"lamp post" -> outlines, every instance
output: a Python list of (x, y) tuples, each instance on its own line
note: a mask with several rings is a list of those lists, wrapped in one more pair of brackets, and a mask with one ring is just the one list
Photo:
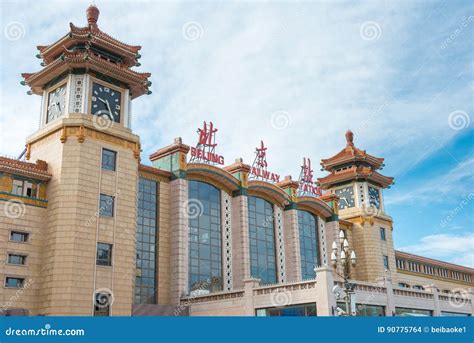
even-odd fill
[[(354, 290), (355, 284), (349, 282), (352, 270), (356, 264), (356, 255), (354, 251), (349, 249), (349, 243), (347, 239), (343, 230), (340, 230), (338, 242), (334, 241), (332, 244), (332, 248), (331, 259), (332, 265), (337, 275), (341, 277), (344, 281), (343, 283), (345, 296), (344, 300), (346, 305), (346, 311), (347, 315), (351, 316), (351, 295), (354, 294)], [(342, 266), (342, 274), (338, 274), (338, 266)]]

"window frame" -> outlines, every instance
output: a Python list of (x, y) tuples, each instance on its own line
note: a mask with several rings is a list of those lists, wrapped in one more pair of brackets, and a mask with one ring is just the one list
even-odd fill
[[(99, 266), (109, 267), (112, 266), (112, 262), (113, 244), (101, 242), (97, 242), (96, 249), (96, 265)], [(99, 248), (99, 245), (106, 245), (109, 247), (108, 252), (108, 256), (106, 261), (107, 264), (100, 263), (100, 261), (104, 261), (105, 259), (99, 257), (99, 251), (105, 250), (101, 248)]]
[(389, 259), (388, 255), (382, 255), (383, 257), (383, 265), (386, 270), (390, 270), (389, 261)]
[[(102, 147), (101, 164), (101, 169), (115, 172), (116, 170), (117, 164), (117, 160), (118, 152), (107, 148)], [(109, 162), (110, 158), (111, 160), (113, 155), (113, 166), (112, 166), (108, 163), (104, 163), (105, 161)], [(111, 156), (107, 154), (112, 153)]]
[[(14, 276), (10, 276), (6, 275), (4, 281), (4, 288), (15, 289), (21, 289), (25, 284), (26, 278), (24, 277)], [(20, 284), (20, 285), (14, 287), (8, 286), (8, 279), (11, 279), (22, 280)]]
[(384, 227), (380, 227), (380, 238), (382, 241), (386, 241), (386, 229)]
[[(100, 193), (99, 208), (99, 216), (102, 217), (106, 217), (113, 218), (115, 214), (114, 212), (115, 210), (115, 197), (104, 193)], [(108, 199), (111, 199), (112, 201), (110, 205), (111, 207), (109, 212), (107, 203)], [(101, 206), (104, 200), (103, 198), (107, 198), (105, 206)]]
[[(29, 243), (31, 234), (30, 232), (17, 230), (11, 229), (10, 231), (9, 238), (9, 242), (22, 243), (22, 244), (27, 243)], [(26, 240), (13, 240), (11, 235), (15, 233), (16, 234), (24, 235), (26, 236)]]
[[(12, 252), (7, 252), (7, 256), (6, 263), (7, 265), (16, 266), (27, 266), (28, 256), (27, 254), (24, 254)], [(10, 261), (10, 257), (13, 257), (11, 256), (16, 256), (21, 257), (21, 259), (22, 263), (14, 263)]]
[[(321, 259), (319, 246), (320, 242), (319, 233), (319, 219), (317, 215), (311, 212), (306, 210), (298, 209), (297, 218), (298, 224), (298, 228), (299, 250), (301, 265), (301, 274), (302, 280), (307, 280), (315, 278), (314, 268), (320, 264)], [(303, 230), (301, 221), (303, 221), (303, 218), (300, 218), (300, 212), (302, 216), (306, 214), (314, 219), (314, 228), (310, 228), (313, 230), (314, 229), (315, 244), (310, 251), (310, 249), (306, 249), (302, 250), (302, 240), (307, 243), (309, 237), (305, 235), (302, 235), (302, 230)], [(313, 260), (314, 265), (311, 271), (306, 270), (306, 266), (302, 263), (307, 262), (305, 257), (307, 251), (315, 252), (314, 261)], [(311, 274), (311, 276), (308, 275)]]

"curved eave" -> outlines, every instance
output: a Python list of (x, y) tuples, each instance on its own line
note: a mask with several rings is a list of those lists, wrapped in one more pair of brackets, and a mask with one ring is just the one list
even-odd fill
[(370, 181), (384, 188), (390, 186), (393, 182), (394, 178), (385, 176), (375, 171), (368, 173), (359, 173), (354, 170), (350, 170), (341, 173), (331, 174), (322, 178), (317, 178), (321, 188), (326, 190), (335, 184), (342, 183), (347, 181), (358, 180), (365, 180)]
[(256, 196), (261, 197), (265, 199), (282, 207), (289, 203), (290, 199), (286, 192), (274, 184), (258, 180), (252, 180), (248, 182), (248, 194), (252, 196)]
[(189, 180), (193, 180), (211, 183), (218, 188), (225, 190), (227, 193), (231, 194), (239, 189), (239, 180), (232, 175), (226, 171), (220, 168), (210, 165), (202, 163), (188, 163), (187, 165), (186, 178)]
[(40, 54), (46, 65), (52, 63), (65, 49), (69, 49), (79, 43), (89, 43), (93, 45), (109, 51), (116, 54), (122, 58), (125, 66), (130, 67), (134, 66), (136, 63), (136, 53), (122, 48), (107, 41), (95, 36), (91, 37), (87, 34), (81, 35), (71, 33), (45, 49), (40, 49), (41, 53)]
[(323, 201), (317, 198), (308, 196), (300, 196), (302, 197), (297, 197), (297, 201), (298, 209), (307, 210), (318, 215), (319, 216), (324, 219), (331, 216), (333, 212), (329, 206)]
[(34, 94), (42, 95), (43, 87), (48, 81), (70, 69), (77, 68), (89, 68), (100, 73), (107, 75), (114, 75), (114, 78), (124, 83), (129, 85), (132, 94), (132, 98), (135, 98), (146, 93), (149, 89), (147, 84), (150, 73), (139, 73), (125, 68), (121, 68), (110, 62), (101, 60), (93, 55), (83, 53), (81, 54), (69, 54), (62, 59), (58, 59), (53, 62), (40, 71), (35, 73), (23, 73), (22, 75), (25, 79), (26, 84), (29, 86)]

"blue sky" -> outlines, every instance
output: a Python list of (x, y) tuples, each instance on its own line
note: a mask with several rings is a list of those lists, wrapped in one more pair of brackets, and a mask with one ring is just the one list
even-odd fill
[[(153, 95), (140, 97), (133, 103), (133, 130), (141, 136), (144, 162), (149, 154), (158, 148), (171, 143), (174, 137), (181, 136), (187, 144), (195, 144), (197, 127), (205, 120), (212, 120), (218, 128), (219, 151), (229, 164), (238, 156), (251, 163), (255, 146), (262, 138), (269, 147), (268, 158), (272, 169), (282, 175), (298, 176), (302, 157), (309, 157), (315, 162), (333, 155), (345, 145), (344, 134), (349, 127), (354, 132), (356, 145), (372, 154), (386, 159), (385, 174), (396, 178), (396, 185), (385, 192), (386, 210), (394, 219), (395, 246), (411, 252), (473, 267), (474, 221), (473, 62), (474, 5), (468, 1), (384, 1), (346, 2), (342, 1), (286, 2), (221, 2), (95, 1), (100, 10), (99, 27), (122, 41), (143, 46), (140, 71), (152, 72)], [(85, 9), (90, 2), (78, 1), (20, 1), (1, 3), (2, 11), (1, 62), (0, 153), (15, 156), (22, 151), (25, 137), (36, 130), (39, 118), (40, 99), (36, 96), (27, 96), (25, 87), (20, 86), (20, 73), (40, 70), (35, 45), (49, 44), (68, 32), (68, 22), (85, 25)], [(316, 169), (316, 176), (324, 175)]]

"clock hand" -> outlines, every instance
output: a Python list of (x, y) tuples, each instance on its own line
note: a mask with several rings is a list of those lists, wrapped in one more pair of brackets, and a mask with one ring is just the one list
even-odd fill
[(112, 114), (108, 100), (106, 100), (106, 104), (109, 114), (112, 115)]

